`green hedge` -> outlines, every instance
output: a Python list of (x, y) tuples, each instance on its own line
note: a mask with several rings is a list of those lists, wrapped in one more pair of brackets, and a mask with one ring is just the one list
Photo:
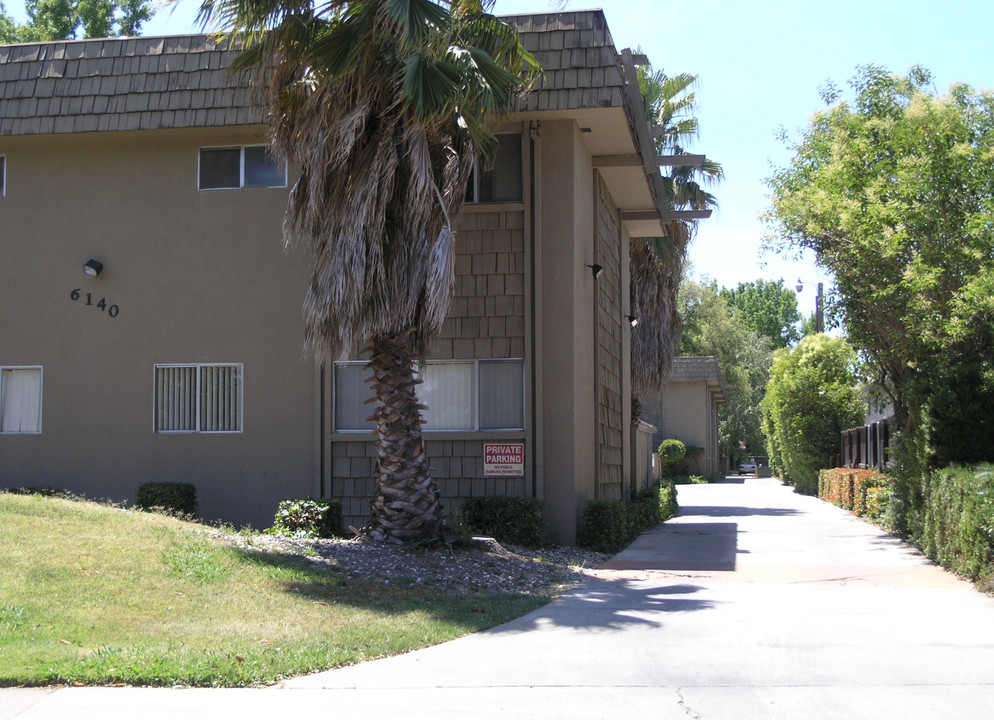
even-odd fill
[(540, 547), (543, 543), (543, 502), (535, 498), (494, 496), (467, 499), (462, 506), (462, 523), (474, 533), (490, 536), (502, 542), (530, 547)]
[(340, 500), (325, 498), (294, 498), (281, 501), (278, 506), (273, 526), (270, 530), (271, 534), (313, 538), (330, 538), (342, 535), (342, 506)]
[(589, 501), (584, 511), (578, 541), (579, 546), (600, 552), (616, 553), (628, 545), (642, 532), (657, 525), (678, 511), (675, 485), (670, 481), (663, 481), (641, 492), (629, 504), (618, 500), (601, 499)]
[(161, 510), (182, 515), (193, 516), (197, 514), (198, 507), (196, 489), (192, 483), (149, 482), (139, 485), (136, 491), (136, 505), (139, 509), (148, 510)]
[(818, 496), (825, 501), (852, 512), (858, 516), (866, 516), (872, 519), (880, 519), (885, 508), (881, 491), (890, 486), (890, 477), (871, 469), (833, 468), (820, 470), (818, 478)]
[(928, 483), (922, 546), (928, 557), (948, 568), (975, 581), (986, 591), (994, 590), (994, 465), (983, 464), (970, 467), (953, 467), (935, 472)]

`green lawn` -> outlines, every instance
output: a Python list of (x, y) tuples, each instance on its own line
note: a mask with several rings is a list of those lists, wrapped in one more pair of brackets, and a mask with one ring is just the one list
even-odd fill
[(545, 603), (546, 598), (512, 595), (453, 595), (415, 584), (387, 584), (315, 568), (300, 558), (237, 548), (206, 536), (203, 527), (170, 517), (63, 499), (0, 493), (0, 686), (75, 684), (238, 686), (259, 684), (431, 645), (507, 621)]

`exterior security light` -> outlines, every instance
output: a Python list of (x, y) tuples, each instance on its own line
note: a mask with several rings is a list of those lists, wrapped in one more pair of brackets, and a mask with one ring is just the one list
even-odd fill
[(593, 276), (596, 280), (603, 270), (603, 266), (596, 264), (589, 264), (585, 266), (590, 268)]
[(90, 259), (83, 266), (84, 273), (95, 278), (100, 274), (103, 268), (102, 263), (94, 259)]
[(632, 328), (635, 328), (638, 324), (638, 318), (634, 315), (630, 314), (625, 316), (629, 322)]

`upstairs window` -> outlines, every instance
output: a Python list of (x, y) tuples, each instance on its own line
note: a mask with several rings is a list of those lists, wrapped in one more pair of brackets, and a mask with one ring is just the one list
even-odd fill
[(3, 197), (5, 194), (5, 156), (0, 155), (0, 197)]
[(199, 162), (199, 190), (248, 188), (255, 187), (285, 187), (287, 183), (286, 165), (271, 156), (267, 145), (248, 146), (201, 148)]
[(243, 376), (241, 364), (190, 364), (186, 365), (156, 365), (154, 376), (154, 432), (159, 433), (242, 433)]
[(0, 372), (0, 433), (9, 434), (41, 434), (42, 386), (42, 367), (1, 367)]
[(500, 203), (521, 202), (523, 197), (522, 160), (521, 156), (522, 150), (521, 133), (511, 134), (498, 134), (498, 147), (491, 168), (476, 166), (467, 190), (467, 203)]

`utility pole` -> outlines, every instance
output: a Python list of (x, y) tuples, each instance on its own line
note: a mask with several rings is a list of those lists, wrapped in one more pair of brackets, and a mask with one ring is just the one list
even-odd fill
[[(816, 333), (824, 333), (824, 306), (823, 283), (818, 281), (817, 285), (816, 304), (815, 314), (816, 316)], [(803, 290), (804, 284), (801, 278), (798, 278), (795, 288), (798, 294)]]

